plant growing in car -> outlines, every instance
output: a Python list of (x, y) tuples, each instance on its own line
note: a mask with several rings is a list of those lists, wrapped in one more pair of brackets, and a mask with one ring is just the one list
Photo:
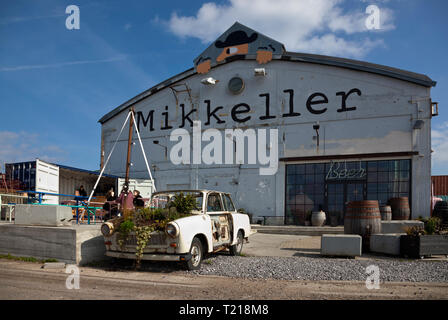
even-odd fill
[(195, 197), (191, 194), (189, 194), (185, 195), (181, 192), (174, 196), (169, 205), (169, 208), (175, 207), (177, 212), (180, 214), (189, 214), (192, 210), (196, 209), (197, 206)]
[(124, 220), (119, 226), (118, 231), (118, 239), (117, 241), (121, 248), (123, 248), (125, 240), (126, 241), (127, 240), (130, 233), (134, 228), (134, 222), (130, 219), (126, 219), (128, 220)]
[(150, 226), (134, 226), (133, 230), (135, 231), (137, 245), (136, 246), (136, 267), (139, 268), (145, 247), (146, 247), (148, 242), (151, 237), (151, 232), (155, 231), (154, 230), (154, 227)]
[(191, 211), (196, 209), (196, 200), (194, 196), (190, 194), (184, 195), (182, 192), (174, 196), (167, 209), (155, 208), (145, 208), (134, 210), (127, 210), (126, 212), (124, 221), (119, 224), (118, 231), (117, 242), (122, 250), (132, 231), (135, 235), (136, 239), (136, 268), (140, 266), (144, 251), (151, 237), (151, 233), (154, 231), (164, 231), (166, 226), (170, 221), (189, 216)]

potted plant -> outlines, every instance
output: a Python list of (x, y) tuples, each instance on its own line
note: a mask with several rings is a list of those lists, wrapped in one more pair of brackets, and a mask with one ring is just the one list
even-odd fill
[(406, 235), (401, 236), (400, 241), (400, 252), (403, 257), (424, 258), (425, 256), (438, 255), (448, 255), (448, 232), (442, 229), (440, 219), (436, 217), (432, 217), (428, 219), (421, 219), (424, 223), (424, 228), (414, 227), (409, 228)]
[(337, 227), (339, 223), (339, 213), (334, 211), (329, 213), (330, 226), (335, 227)]

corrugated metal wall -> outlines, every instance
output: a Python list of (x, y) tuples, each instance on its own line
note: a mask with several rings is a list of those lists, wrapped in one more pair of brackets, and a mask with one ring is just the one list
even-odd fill
[(433, 176), (431, 177), (434, 188), (433, 194), (436, 195), (448, 195), (448, 176), (444, 175), (446, 176)]

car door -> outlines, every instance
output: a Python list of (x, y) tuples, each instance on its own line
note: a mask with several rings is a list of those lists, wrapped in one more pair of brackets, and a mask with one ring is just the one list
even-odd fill
[(210, 217), (211, 221), (213, 246), (215, 250), (216, 249), (226, 244), (229, 244), (231, 240), (230, 237), (230, 215), (225, 209), (222, 198), (220, 193), (212, 192), (207, 195), (207, 199), (206, 206), (207, 213)]

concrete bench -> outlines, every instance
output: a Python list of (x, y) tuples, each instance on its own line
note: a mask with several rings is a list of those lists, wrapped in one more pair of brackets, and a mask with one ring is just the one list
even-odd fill
[(390, 233), (388, 234), (375, 234), (371, 235), (370, 240), (370, 252), (389, 254), (390, 255), (396, 255), (396, 256), (400, 255), (400, 237), (406, 233)]
[(362, 250), (362, 240), (361, 236), (357, 235), (346, 234), (340, 235), (328, 234), (324, 234), (321, 238), (321, 255), (330, 256), (344, 256), (348, 257), (361, 256)]
[(391, 221), (382, 221), (381, 224), (381, 233), (384, 234), (406, 233), (407, 229), (414, 226), (418, 226), (422, 228), (424, 227), (424, 223), (420, 221), (414, 220), (395, 220)]

